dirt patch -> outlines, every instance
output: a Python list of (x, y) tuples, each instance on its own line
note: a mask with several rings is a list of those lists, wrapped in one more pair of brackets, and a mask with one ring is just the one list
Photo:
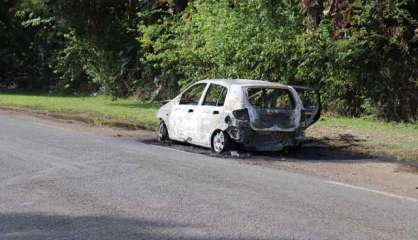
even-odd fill
[[(310, 132), (304, 147), (298, 150), (278, 153), (276, 152), (258, 153), (239, 150), (219, 156), (206, 149), (181, 143), (171, 142), (163, 144), (163, 146), (189, 152), (224, 158), (244, 164), (255, 165), (314, 176), (336, 181), (393, 193), (411, 197), (418, 198), (418, 167), (404, 162), (398, 162), (389, 158), (373, 157), (356, 150), (358, 143), (365, 140), (353, 134), (327, 136), (318, 132)], [(156, 137), (155, 132), (144, 130), (129, 130), (105, 126), (96, 126), (80, 121), (57, 119), (51, 116), (21, 111), (0, 110), (0, 114), (6, 114), (33, 121), (53, 127), (66, 128), (107, 136), (128, 138), (150, 144), (161, 144), (155, 141)], [(330, 141), (338, 141), (338, 144), (330, 145)]]

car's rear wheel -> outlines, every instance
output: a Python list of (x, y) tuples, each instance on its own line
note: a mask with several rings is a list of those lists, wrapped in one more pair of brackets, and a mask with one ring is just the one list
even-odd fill
[(211, 142), (212, 151), (216, 153), (220, 154), (228, 150), (229, 150), (230, 142), (230, 140), (228, 134), (222, 131), (216, 131), (212, 137)]
[(165, 121), (161, 121), (159, 126), (158, 135), (158, 141), (162, 142), (167, 141), (169, 140), (169, 136), (167, 128), (165, 123), (163, 122)]

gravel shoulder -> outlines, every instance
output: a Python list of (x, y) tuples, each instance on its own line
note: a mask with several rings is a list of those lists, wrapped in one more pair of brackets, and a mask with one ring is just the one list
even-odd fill
[[(403, 161), (398, 161), (388, 158), (377, 158), (363, 155), (358, 153), (348, 146), (343, 145), (339, 148), (330, 148), (313, 133), (308, 133), (309, 138), (302, 150), (284, 153), (267, 153), (237, 152), (234, 157), (229, 154), (223, 156), (227, 160), (238, 161), (243, 164), (257, 165), (268, 168), (277, 169), (314, 176), (353, 185), (410, 197), (418, 198), (418, 167)], [(151, 144), (158, 144), (155, 140), (155, 132), (144, 130), (128, 130), (104, 126), (94, 126), (81, 122), (70, 120), (62, 120), (40, 114), (32, 113), (25, 111), (20, 111), (0, 110), (0, 114), (9, 114), (19, 118), (29, 119), (40, 124), (44, 124), (53, 127), (76, 130), (100, 135), (124, 138), (128, 138)], [(183, 151), (209, 155), (211, 154), (209, 150), (179, 143), (171, 143), (163, 146)]]

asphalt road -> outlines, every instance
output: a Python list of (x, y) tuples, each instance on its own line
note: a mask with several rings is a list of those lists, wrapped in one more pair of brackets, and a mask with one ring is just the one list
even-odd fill
[(106, 137), (41, 124), (0, 114), (0, 240), (17, 239), (95, 239), (99, 240), (112, 239), (194, 239), (198, 240), (215, 239), (412, 239), (418, 239), (418, 202), (413, 200), (340, 185), (321, 179), (258, 166), (243, 164), (231, 159), (223, 159), (146, 144), (127, 139)]

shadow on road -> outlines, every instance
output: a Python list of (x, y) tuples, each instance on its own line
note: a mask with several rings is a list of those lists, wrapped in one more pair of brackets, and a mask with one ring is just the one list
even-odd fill
[(217, 157), (243, 159), (253, 161), (261, 160), (266, 161), (315, 161), (338, 162), (345, 163), (343, 162), (364, 161), (372, 162), (381, 161), (375, 157), (363, 154), (352, 149), (358, 146), (362, 139), (358, 139), (352, 135), (342, 135), (335, 139), (331, 139), (325, 138), (321, 139), (313, 138), (307, 138), (302, 147), (297, 149), (286, 149), (280, 152), (253, 152), (237, 147), (232, 151), (225, 153), (221, 155), (213, 153), (208, 149), (180, 142), (174, 142), (160, 143), (153, 139), (143, 140), (144, 143), (163, 146), (179, 150)]
[(82, 216), (74, 217), (59, 215), (48, 215), (40, 213), (0, 213), (0, 239), (5, 240), (38, 240), (52, 239), (56, 240), (60, 239), (95, 240), (117, 239), (130, 240), (137, 240), (142, 239), (146, 240), (161, 239), (200, 240), (212, 239), (217, 240), (229, 239), (233, 240), (238, 238), (224, 237), (201, 237), (214, 234), (210, 232), (200, 231), (201, 227), (192, 225), (168, 222), (161, 222), (132, 218), (125, 218), (109, 216)]

